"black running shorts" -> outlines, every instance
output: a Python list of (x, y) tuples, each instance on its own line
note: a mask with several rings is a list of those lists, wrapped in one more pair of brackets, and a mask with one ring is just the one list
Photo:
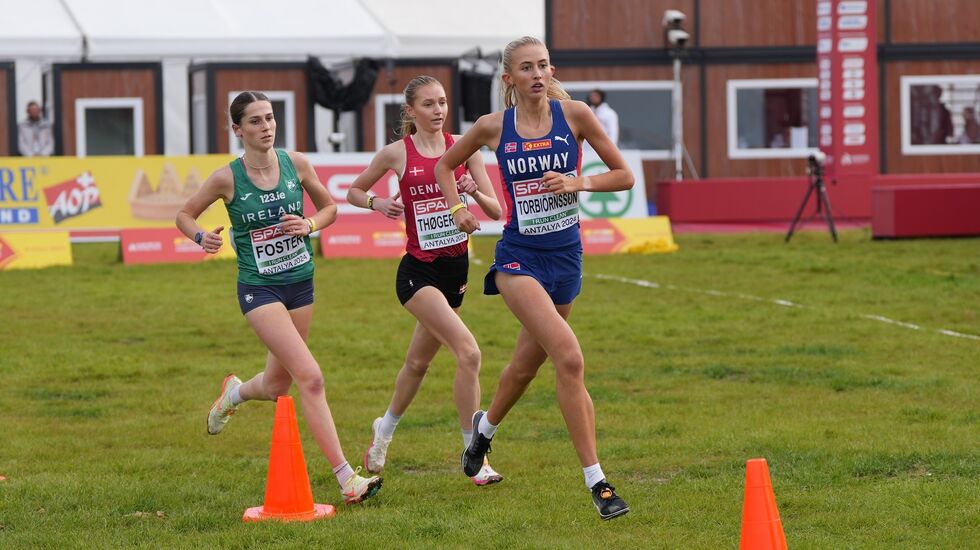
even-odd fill
[(432, 286), (441, 291), (452, 308), (461, 307), (467, 283), (469, 262), (467, 254), (454, 257), (439, 257), (431, 262), (424, 262), (409, 254), (405, 254), (400, 263), (396, 277), (396, 293), (402, 305), (408, 302), (418, 290), (426, 286)]

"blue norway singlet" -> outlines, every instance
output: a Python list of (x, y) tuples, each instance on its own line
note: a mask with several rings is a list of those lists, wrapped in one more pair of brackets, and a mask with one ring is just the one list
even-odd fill
[(545, 172), (552, 171), (575, 177), (579, 173), (581, 157), (580, 148), (565, 119), (559, 100), (551, 99), (549, 103), (552, 117), (552, 128), (547, 135), (532, 139), (524, 139), (516, 132), (516, 108), (507, 109), (503, 115), (502, 132), (496, 155), (505, 189), (508, 212), (502, 238), (505, 242), (536, 249), (561, 249), (580, 244), (578, 192), (555, 195), (540, 183)]

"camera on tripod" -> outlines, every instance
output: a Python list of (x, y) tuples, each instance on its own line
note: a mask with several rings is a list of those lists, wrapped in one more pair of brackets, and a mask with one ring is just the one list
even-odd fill
[(824, 182), (823, 171), (827, 156), (823, 151), (817, 150), (807, 156), (808, 187), (802, 202), (793, 219), (784, 241), (788, 243), (797, 228), (801, 223), (801, 216), (812, 194), (816, 197), (816, 214), (824, 217), (834, 241), (838, 243), (838, 237), (834, 223), (829, 200)]
[(826, 160), (826, 154), (822, 151), (818, 150), (810, 154), (807, 159), (808, 161), (808, 174), (821, 175), (824, 164)]

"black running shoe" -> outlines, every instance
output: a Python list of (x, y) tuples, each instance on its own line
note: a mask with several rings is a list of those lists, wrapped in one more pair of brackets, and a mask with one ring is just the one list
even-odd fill
[(594, 485), (591, 490), (593, 501), (596, 508), (602, 520), (609, 520), (625, 514), (629, 512), (629, 507), (627, 503), (615, 493), (615, 488), (609, 484), (604, 479)]
[(473, 414), (472, 421), (473, 436), (470, 443), (464, 450), (461, 456), (461, 464), (464, 474), (468, 477), (472, 477), (478, 474), (483, 466), (485, 457), (491, 450), (491, 438), (487, 438), (479, 432), (479, 422), (486, 413), (478, 410)]

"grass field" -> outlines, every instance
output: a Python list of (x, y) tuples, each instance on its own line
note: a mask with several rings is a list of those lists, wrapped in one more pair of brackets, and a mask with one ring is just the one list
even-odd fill
[[(315, 499), (340, 506), (335, 519), (311, 524), (242, 524), (242, 510), (262, 503), (274, 406), (266, 402), (246, 403), (219, 438), (205, 435), (205, 414), (226, 372), (252, 376), (264, 363), (263, 349), (238, 312), (232, 262), (126, 268), (117, 262), (115, 245), (76, 245), (76, 267), (0, 273), (0, 303), (5, 319), (0, 341), (0, 498), (0, 548), (131, 547), (161, 548), (326, 547), (737, 548), (746, 458), (767, 457), (789, 548), (977, 548), (980, 530), (980, 240), (872, 241), (866, 231), (848, 231), (835, 246), (824, 232), (804, 232), (786, 246), (776, 234), (680, 235), (674, 255), (586, 257), (584, 290), (571, 317), (587, 361), (587, 383), (596, 406), (600, 457), (608, 478), (633, 507), (629, 516), (607, 523), (598, 520), (554, 399), (554, 372), (547, 366), (498, 431), (491, 459), (506, 481), (478, 490), (458, 470), (460, 438), (451, 396), (452, 364), (445, 351), (438, 356), (420, 393), (395, 433), (381, 494), (359, 507), (343, 508), (333, 475), (301, 422), (301, 431)], [(358, 462), (370, 440), (370, 421), (384, 412), (414, 322), (393, 296), (394, 261), (317, 259), (316, 313), (310, 345), (325, 372), (327, 392), (348, 458)], [(483, 348), (483, 405), (488, 404), (519, 327), (500, 299), (479, 294), (484, 265), (476, 265), (463, 314)], [(488, 263), (494, 241), (484, 237), (474, 243), (481, 262)]]

